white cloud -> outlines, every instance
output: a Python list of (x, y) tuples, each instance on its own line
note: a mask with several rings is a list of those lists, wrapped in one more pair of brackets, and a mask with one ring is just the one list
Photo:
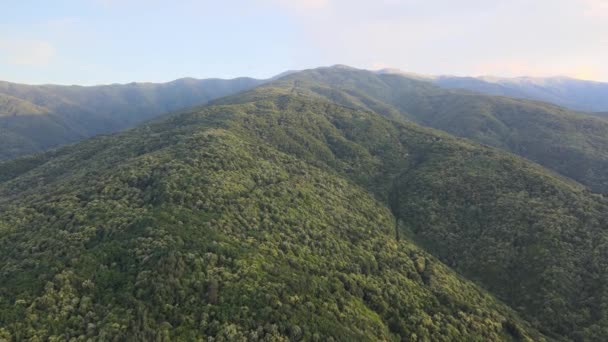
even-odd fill
[(55, 55), (57, 50), (47, 41), (24, 40), (0, 40), (0, 51), (2, 56), (0, 59), (6, 63), (19, 65), (36, 66), (44, 66), (48, 65)]

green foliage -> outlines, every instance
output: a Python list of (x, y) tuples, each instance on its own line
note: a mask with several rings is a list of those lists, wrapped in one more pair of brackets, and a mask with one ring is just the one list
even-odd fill
[[(536, 165), (494, 149), (477, 146), (434, 131), (407, 124), (392, 123), (373, 114), (284, 95), (273, 96), (259, 90), (243, 96), (249, 101), (261, 96), (259, 103), (242, 105), (243, 110), (231, 115), (232, 127), (318, 166), (337, 172), (368, 189), (389, 206), (401, 223), (398, 232), (420, 243), (446, 263), (480, 283), (518, 310), (547, 333), (574, 339), (602, 340), (606, 333), (607, 306), (605, 270), (607, 266), (605, 249), (608, 202), (601, 196), (592, 194), (576, 183), (552, 173)], [(216, 116), (225, 117), (230, 105), (192, 115), (188, 120), (208, 120)]]
[(576, 183), (553, 174), (533, 164), (493, 149), (480, 147), (413, 125), (391, 123), (372, 114), (280, 96), (275, 108), (266, 103), (264, 115), (239, 119), (246, 132), (260, 132), (259, 137), (283, 150), (312, 162), (320, 162), (364, 186), (389, 205), (402, 224), (403, 233), (419, 242), (446, 263), (482, 284), (547, 332), (576, 339), (601, 340), (607, 333), (608, 282), (604, 270), (608, 269), (607, 246), (608, 202), (601, 196), (592, 194)]
[[(340, 66), (321, 68), (288, 74), (254, 91), (219, 100), (218, 103), (243, 103), (280, 94), (296, 95), (328, 100), (343, 106), (373, 111), (393, 120), (408, 120), (482, 143), (504, 149), (529, 159), (585, 185), (597, 192), (608, 192), (608, 123), (598, 118), (545, 103), (476, 94), (464, 91), (442, 89), (428, 80), (416, 79), (397, 74), (377, 73)], [(264, 82), (252, 79), (218, 80), (183, 79), (164, 84), (138, 83), (92, 87), (30, 86), (0, 82), (0, 144), (4, 147), (0, 152), (0, 160), (40, 151), (102, 133), (115, 132), (167, 112), (202, 104), (208, 101), (247, 90)], [(589, 88), (589, 92), (597, 95), (597, 91)], [(568, 90), (573, 94), (579, 90)]]
[(608, 192), (608, 123), (601, 119), (545, 103), (494, 96), (481, 95), (463, 91), (442, 89), (429, 82), (394, 74), (384, 74), (344, 67), (333, 67), (308, 70), (293, 74), (261, 87), (248, 95), (219, 100), (223, 102), (247, 101), (248, 97), (264, 96), (269, 93), (295, 94), (324, 99), (349, 107), (373, 111), (391, 119), (411, 121), (485, 144), (501, 148), (522, 156), (586, 185), (596, 192)]
[(590, 193), (524, 162), (490, 153), (473, 153), (456, 154), (448, 158), (433, 154), (424, 159), (415, 169), (395, 183), (395, 212), (410, 235), (447, 264), (478, 282), (547, 331), (578, 340), (602, 340), (608, 333), (606, 329), (608, 282), (606, 278), (608, 237), (605, 228), (608, 223), (608, 203), (605, 198)]
[(119, 131), (164, 113), (203, 104), (210, 100), (252, 88), (264, 81), (245, 78), (229, 80), (211, 79), (206, 80), (182, 79), (163, 84), (141, 83), (87, 87), (46, 85), (36, 86), (0, 82), (0, 160), (13, 158), (81, 140), (94, 135)]
[[(370, 110), (398, 119), (404, 111), (384, 101), (407, 101), (396, 94), (374, 94), (375, 82), (367, 72), (340, 71), (295, 74), (264, 87), (111, 136), (100, 137), (51, 152), (0, 164), (0, 333), (15, 340), (117, 339), (138, 340), (331, 340), (411, 340), (432, 341), (543, 340), (543, 334), (553, 339), (603, 341), (608, 334), (607, 201), (579, 184), (508, 153), (405, 122), (390, 121)], [(484, 135), (500, 142), (504, 122), (493, 109), (477, 115), (490, 104), (439, 96), (447, 107), (463, 100), (462, 111), (488, 129)], [(402, 89), (415, 92), (438, 91), (409, 79)], [(334, 83), (318, 84), (318, 75), (325, 75)], [(531, 111), (529, 121), (542, 120)], [(382, 82), (402, 82), (388, 76)], [(327, 97), (346, 106), (331, 104)], [(450, 267), (470, 279), (461, 278)]]
[(325, 103), (280, 96), (246, 104), (208, 107), (116, 135), (93, 139), (47, 154), (0, 165), (0, 203), (0, 337), (16, 340), (198, 340), (233, 341), (340, 340), (433, 341), (544, 340), (543, 336), (502, 303), (405, 239), (396, 242), (394, 217), (383, 201), (392, 185), (384, 183), (411, 163), (408, 156), (428, 144), (449, 138), (457, 151), (469, 145), (415, 126), (394, 125), (378, 116)]

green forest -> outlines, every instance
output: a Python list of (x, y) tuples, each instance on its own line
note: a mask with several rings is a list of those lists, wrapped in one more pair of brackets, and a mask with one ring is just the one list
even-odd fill
[(185, 78), (166, 83), (136, 83), (89, 86), (35, 85), (20, 84), (0, 81), (0, 157), (0, 161), (48, 150), (55, 147), (79, 141), (100, 134), (108, 134), (132, 127), (142, 122), (169, 112), (204, 104), (211, 100), (250, 89), (266, 81), (248, 78), (225, 79), (199, 79)]

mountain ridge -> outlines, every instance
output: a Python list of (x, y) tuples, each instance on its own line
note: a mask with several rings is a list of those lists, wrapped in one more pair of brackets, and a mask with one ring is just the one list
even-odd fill
[[(0, 82), (0, 97), (18, 98), (20, 102), (19, 117), (9, 116), (0, 117), (0, 128), (9, 131), (0, 137), (0, 144), (15, 147), (0, 151), (0, 159), (8, 159), (24, 154), (38, 152), (67, 143), (73, 142), (98, 134), (114, 132), (134, 125), (167, 112), (203, 104), (212, 99), (248, 89), (267, 81), (248, 78), (236, 78), (231, 80), (215, 79), (180, 79), (166, 83), (135, 83), (94, 86), (67, 86), (47, 85), (33, 86)], [(5, 105), (0, 111), (7, 111)], [(55, 123), (49, 125), (49, 119)]]
[(480, 77), (476, 78), (443, 76), (432, 80), (435, 84), (452, 89), (465, 89), (491, 95), (499, 95), (524, 99), (538, 100), (563, 106), (575, 110), (590, 112), (599, 112), (608, 110), (608, 102), (606, 98), (608, 91), (608, 83), (595, 81), (589, 81), (563, 77), (532, 78), (528, 77), (510, 78), (494, 78)]
[[(23, 118), (15, 119), (8, 115), (0, 119), (0, 128), (5, 131), (1, 142), (6, 146), (14, 146), (0, 154), (0, 159), (8, 159), (24, 154), (36, 152), (98, 134), (108, 133), (133, 126), (138, 123), (168, 112), (203, 104), (211, 100), (236, 93), (301, 72), (309, 72), (314, 68), (307, 71), (288, 71), (266, 80), (258, 80), (244, 77), (228, 80), (183, 78), (165, 83), (138, 82), (93, 86), (67, 86), (47, 85), (33, 86), (4, 82), (0, 82), (0, 93), (5, 100), (0, 102), (0, 113), (19, 113)], [(380, 75), (400, 74), (404, 77), (415, 80), (436, 83), (440, 78), (421, 75), (392, 70), (381, 70), (374, 72)], [(341, 65), (319, 69), (361, 72), (365, 70)], [(59, 127), (49, 129), (45, 139), (40, 139), (39, 128), (48, 124)], [(47, 118), (29, 117), (35, 113), (53, 114), (52, 125)], [(365, 101), (375, 101), (377, 106), (386, 107), (387, 103), (379, 103), (367, 96)], [(396, 108), (375, 108), (385, 112), (390, 111), (394, 112)], [(9, 95), (12, 103), (18, 102), (18, 105), (10, 105), (6, 99)], [(391, 118), (396, 118), (400, 115), (393, 113)], [(498, 93), (496, 95), (518, 95)], [(600, 118), (602, 114), (594, 114)], [(32, 127), (27, 127), (30, 121)], [(357, 94), (359, 98), (364, 94)]]
[(540, 101), (554, 104), (568, 108), (575, 111), (594, 112), (605, 112), (608, 108), (606, 97), (608, 93), (608, 83), (600, 81), (586, 80), (565, 76), (534, 77), (530, 76), (506, 77), (486, 75), (482, 76), (427, 75), (403, 71), (395, 68), (386, 68), (375, 71), (380, 74), (393, 74), (428, 81), (447, 89), (461, 89), (489, 95), (503, 96), (515, 98)]
[[(302, 71), (261, 86), (260, 91), (271, 93), (279, 88), (289, 89), (290, 93), (326, 99), (345, 106), (374, 111), (388, 118), (399, 121), (408, 120), (482, 143), (504, 149), (527, 158), (587, 185), (595, 191), (604, 192), (608, 189), (608, 175), (605, 171), (608, 166), (608, 156), (604, 151), (608, 150), (608, 126), (606, 122), (590, 115), (543, 102), (485, 95), (461, 90), (446, 90), (429, 82), (391, 74), (380, 74), (360, 69), (338, 69), (329, 67)], [(231, 101), (229, 96), (212, 103)], [(247, 100), (247, 94), (241, 98)]]

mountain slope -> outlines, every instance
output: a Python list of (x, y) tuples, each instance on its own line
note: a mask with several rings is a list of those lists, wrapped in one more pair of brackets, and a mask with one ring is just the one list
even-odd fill
[[(343, 105), (375, 111), (395, 120), (406, 119), (514, 152), (585, 184), (595, 191), (608, 192), (608, 137), (608, 123), (558, 107), (538, 102), (516, 100), (442, 89), (421, 77), (397, 75), (393, 73), (376, 73), (340, 66), (297, 72), (288, 72), (267, 88), (289, 86), (295, 93), (327, 99)], [(15, 112), (17, 107), (19, 115), (0, 116), (0, 142), (4, 147), (0, 152), (0, 160), (43, 150), (47, 148), (72, 142), (97, 134), (117, 131), (166, 112), (203, 103), (216, 98), (246, 90), (264, 82), (250, 79), (222, 80), (205, 80), (184, 79), (164, 84), (135, 84), (92, 87), (30, 86), (0, 83), (0, 95), (21, 101), (20, 105), (11, 104), (5, 105), (5, 112)]]
[(442, 87), (452, 89), (464, 89), (486, 94), (512, 97), (516, 98), (536, 100), (553, 103), (562, 106), (581, 111), (596, 112), (608, 110), (608, 83), (580, 80), (564, 77), (538, 78), (523, 77), (519, 78), (484, 78), (441, 76), (431, 80), (436, 84)]
[[(3, 324), (11, 334), (33, 331), (42, 336), (77, 336), (83, 334), (150, 339), (164, 334), (170, 339), (212, 336), (228, 339), (238, 336), (297, 335), (372, 340), (395, 338), (497, 340), (541, 337), (503, 306), (410, 243), (415, 240), (446, 263), (501, 298), (546, 334), (558, 339), (601, 341), (608, 335), (606, 230), (608, 205), (603, 197), (591, 194), (580, 185), (512, 155), (411, 124), (391, 122), (378, 115), (292, 94), (289, 88), (259, 88), (219, 104), (196, 109), (115, 136), (101, 137), (45, 154), (4, 163), (0, 166), (1, 254)], [(61, 311), (65, 317), (51, 331), (42, 329)], [(61, 297), (80, 302), (86, 297), (88, 313)], [(90, 333), (81, 329), (91, 323)]]
[[(608, 320), (605, 271), (608, 267), (608, 260), (603, 252), (607, 247), (608, 203), (603, 197), (591, 194), (578, 184), (557, 176), (540, 167), (489, 148), (481, 148), (439, 133), (408, 125), (395, 124), (368, 113), (322, 106), (315, 108), (297, 101), (287, 101), (278, 105), (266, 104), (280, 114), (262, 116), (256, 119), (244, 116), (240, 125), (245, 127), (244, 132), (260, 132), (260, 137), (287, 152), (327, 166), (364, 186), (390, 204), (394, 215), (400, 219), (400, 233), (419, 242), (449, 265), (477, 281), (541, 326), (544, 331), (576, 339), (599, 340), (608, 335)], [(274, 96), (261, 88), (232, 99), (236, 102), (259, 97), (271, 100)], [(331, 113), (326, 120), (316, 119), (315, 113)], [(274, 88), (275, 92), (289, 93), (293, 90)]]
[(49, 113), (46, 109), (15, 97), (3, 94), (0, 94), (0, 117), (15, 116), (25, 114), (36, 115)]
[[(100, 137), (47, 153), (0, 164), (0, 337), (17, 340), (87, 338), (130, 340), (190, 340), (213, 337), (218, 341), (249, 340), (431, 340), (436, 341), (543, 340), (542, 336), (486, 292), (463, 279), (427, 253), (403, 239), (396, 241), (394, 219), (389, 209), (354, 182), (367, 186), (380, 198), (388, 189), (380, 174), (390, 176), (407, 163), (407, 148), (449, 137), (412, 126), (396, 126), (374, 114), (290, 96), (272, 96), (242, 104), (206, 107), (113, 136)], [(347, 138), (351, 122), (371, 136), (382, 132), (381, 137), (404, 139), (396, 155), (383, 153), (385, 141), (363, 145)]]
[(249, 89), (265, 81), (246, 78), (239, 78), (231, 80), (209, 79), (205, 80), (183, 79), (161, 84), (147, 83), (137, 83), (88, 87), (47, 85), (37, 86), (0, 82), (0, 128), (7, 133), (0, 135), (0, 145), (12, 147), (0, 150), (0, 160), (13, 158), (22, 155), (45, 150), (49, 148), (83, 139), (97, 134), (115, 132), (167, 112), (203, 104), (210, 100)]
[[(293, 74), (261, 87), (268, 92), (287, 89), (293, 94), (327, 99), (342, 105), (374, 111), (392, 119), (401, 120), (406, 119), (479, 142), (507, 150), (537, 162), (544, 166), (578, 181), (599, 192), (608, 192), (608, 122), (546, 103), (475, 94), (468, 92), (441, 89), (429, 82), (393, 74), (378, 74), (373, 72), (344, 67), (314, 69)], [(233, 99), (222, 99), (219, 104)]]

